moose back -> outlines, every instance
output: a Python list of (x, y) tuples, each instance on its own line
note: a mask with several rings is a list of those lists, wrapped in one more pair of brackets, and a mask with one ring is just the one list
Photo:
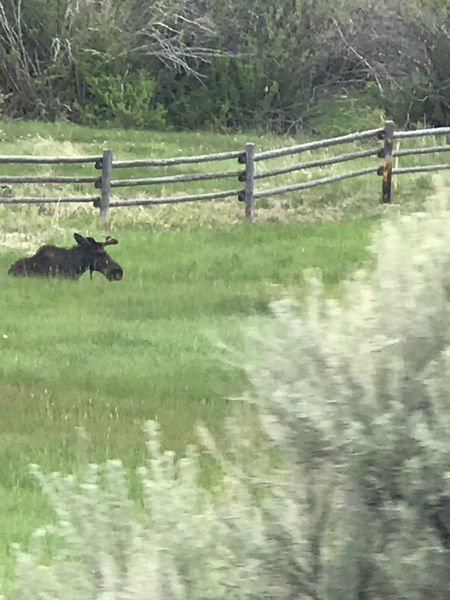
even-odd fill
[(71, 248), (63, 248), (52, 245), (44, 245), (38, 249), (36, 253), (30, 257), (21, 258), (11, 265), (8, 274), (16, 276), (56, 276), (77, 279), (89, 268), (91, 279), (93, 271), (99, 271), (109, 280), (121, 280), (123, 276), (123, 271), (121, 266), (109, 256), (104, 246), (119, 244), (116, 239), (109, 237), (103, 242), (99, 242), (91, 237), (84, 237), (77, 233), (73, 233), (77, 244)]

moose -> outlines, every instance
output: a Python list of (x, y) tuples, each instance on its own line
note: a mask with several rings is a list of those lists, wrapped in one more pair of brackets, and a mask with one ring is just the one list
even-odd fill
[(22, 258), (13, 263), (9, 269), (8, 274), (15, 276), (56, 276), (77, 279), (89, 268), (91, 279), (93, 271), (99, 271), (109, 280), (121, 280), (123, 276), (123, 271), (120, 265), (110, 257), (105, 250), (105, 246), (118, 244), (118, 240), (108, 236), (104, 242), (99, 242), (91, 237), (84, 237), (77, 233), (73, 233), (77, 244), (71, 248), (64, 248), (46, 244), (39, 248), (33, 256)]

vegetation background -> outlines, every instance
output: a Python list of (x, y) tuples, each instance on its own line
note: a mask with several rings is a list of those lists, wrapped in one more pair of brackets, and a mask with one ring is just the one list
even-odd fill
[[(69, 246), (76, 230), (99, 237), (91, 207), (0, 207), (0, 590), (10, 598), (69, 600), (201, 599), (417, 600), (449, 598), (450, 507), (449, 308), (448, 179), (415, 175), (399, 180), (394, 207), (379, 207), (379, 178), (369, 177), (257, 204), (255, 223), (244, 223), (239, 203), (111, 210), (110, 227), (121, 241), (113, 256), (124, 266), (125, 280), (116, 286), (99, 276), (77, 282), (18, 280), (6, 276), (9, 263), (47, 241)], [(109, 145), (119, 158), (205, 153), (242, 147), (249, 134), (264, 150), (315, 134), (332, 135), (381, 125), (386, 114), (402, 126), (449, 124), (450, 50), (448, 3), (441, 0), (344, 1), (337, 6), (326, 0), (257, 1), (245, 8), (234, 0), (191, 2), (180, 0), (0, 0), (0, 154), (94, 154)], [(70, 167), (45, 167), (35, 171), (66, 174)]]
[(138, 127), (190, 129), (266, 129), (282, 133), (318, 129), (314, 118), (326, 112), (329, 102), (357, 96), (359, 104), (382, 108), (401, 127), (421, 120), (438, 126), (450, 123), (450, 66), (449, 13), (448, 0), (344, 0), (337, 5), (327, 0), (257, 0), (245, 8), (240, 1), (138, 0), (1, 0), (0, 5), (0, 108), (5, 116), (53, 120), (62, 118), (85, 124), (115, 123), (123, 127)]

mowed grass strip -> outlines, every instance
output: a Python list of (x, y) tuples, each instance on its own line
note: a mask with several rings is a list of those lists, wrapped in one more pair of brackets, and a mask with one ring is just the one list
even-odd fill
[[(0, 488), (2, 510), (0, 516), (0, 564), (8, 565), (9, 546), (13, 542), (26, 542), (32, 530), (50, 518), (50, 511), (29, 474), (29, 462), (38, 463), (45, 470), (73, 471), (81, 461), (98, 462), (113, 457), (122, 459), (131, 469), (145, 461), (143, 425), (148, 418), (161, 422), (164, 446), (180, 452), (195, 439), (195, 423), (202, 422), (219, 436), (224, 418), (229, 410), (229, 398), (240, 394), (248, 386), (242, 371), (227, 365), (223, 351), (216, 346), (216, 340), (237, 340), (243, 327), (256, 320), (269, 318), (269, 302), (286, 295), (303, 297), (303, 269), (314, 267), (322, 269), (325, 283), (331, 294), (337, 293), (340, 280), (368, 260), (367, 246), (376, 221), (361, 220), (315, 224), (241, 224), (216, 230), (154, 232), (144, 227), (114, 231), (120, 244), (109, 251), (124, 268), (124, 280), (112, 283), (96, 272), (91, 281), (87, 273), (78, 281), (8, 277), (8, 265), (21, 255), (19, 250), (0, 255)], [(88, 440), (83, 446), (77, 428), (85, 430)], [(105, 233), (88, 232), (100, 237)]]

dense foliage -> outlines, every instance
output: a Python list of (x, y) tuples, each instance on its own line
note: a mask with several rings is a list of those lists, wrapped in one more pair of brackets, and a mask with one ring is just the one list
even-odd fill
[(317, 113), (316, 100), (363, 91), (365, 103), (383, 107), (400, 125), (425, 119), (437, 125), (448, 124), (450, 117), (450, 17), (446, 0), (382, 0), (376, 3), (366, 0), (345, 0), (337, 5), (329, 0), (255, 0), (249, 10), (235, 0), (190, 2), (186, 0), (126, 0), (120, 3), (107, 0), (1, 0), (0, 5), (0, 106), (5, 116), (49, 119), (66, 118), (81, 123), (115, 122), (122, 126), (196, 128), (269, 128), (278, 132), (295, 131), (310, 123)]
[(318, 276), (311, 278), (312, 289), (304, 312), (285, 302), (274, 306), (275, 318), (260, 319), (241, 362), (253, 384), (255, 409), (247, 403), (230, 424), (228, 450), (221, 452), (203, 431), (203, 443), (219, 459), (224, 478), (215, 494), (198, 486), (199, 453), (191, 448), (182, 459), (161, 450), (156, 424), (148, 424), (149, 460), (138, 472), (143, 498), (138, 508), (130, 501), (124, 466), (114, 460), (101, 467), (91, 464), (84, 473), (69, 476), (47, 475), (34, 469), (58, 516), (57, 525), (36, 533), (30, 552), (19, 552), (15, 596), (20, 599), (49, 598), (125, 600), (129, 598), (232, 599), (379, 600), (449, 598), (448, 562), (450, 550), (450, 445), (449, 374), (450, 344), (448, 210), (435, 205), (429, 212), (385, 223), (374, 245), (376, 262), (372, 274), (358, 273), (349, 283), (342, 303), (325, 300)]

